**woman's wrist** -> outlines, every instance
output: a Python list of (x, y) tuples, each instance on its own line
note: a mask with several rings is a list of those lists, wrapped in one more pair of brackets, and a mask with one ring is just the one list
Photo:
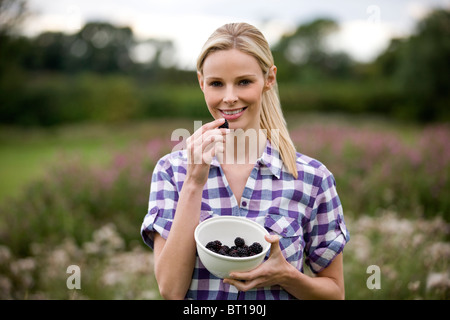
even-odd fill
[(283, 265), (283, 271), (279, 274), (281, 275), (280, 279), (279, 284), (283, 289), (287, 290), (294, 283), (295, 283), (302, 274), (292, 265), (286, 260), (285, 261)]
[(184, 190), (190, 193), (196, 193), (200, 191), (200, 193), (202, 192), (205, 182), (201, 181), (200, 181), (194, 177), (190, 177), (188, 175), (183, 183), (182, 190)]

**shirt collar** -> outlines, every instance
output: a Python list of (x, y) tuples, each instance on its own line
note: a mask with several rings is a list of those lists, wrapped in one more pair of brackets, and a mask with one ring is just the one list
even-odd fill
[(281, 177), (281, 173), (283, 165), (280, 155), (277, 149), (273, 148), (268, 139), (267, 141), (265, 150), (261, 156), (257, 161), (257, 163), (266, 167), (270, 170), (271, 173), (279, 179)]
[[(264, 166), (268, 168), (271, 173), (279, 179), (281, 177), (281, 173), (283, 165), (280, 155), (277, 149), (273, 148), (268, 139), (263, 153), (260, 158), (257, 159), (256, 164), (260, 166)], [(219, 167), (220, 165), (219, 161), (218, 161), (217, 157), (213, 157), (211, 164), (213, 166)], [(264, 174), (263, 171), (260, 173)]]

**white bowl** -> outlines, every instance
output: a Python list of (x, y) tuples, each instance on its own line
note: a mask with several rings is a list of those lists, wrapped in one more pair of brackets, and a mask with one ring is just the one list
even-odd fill
[[(267, 242), (264, 237), (268, 232), (264, 227), (253, 221), (243, 217), (227, 216), (219, 216), (205, 220), (196, 227), (194, 234), (198, 254), (201, 261), (208, 271), (219, 278), (227, 278), (231, 272), (235, 271), (242, 272), (250, 271), (262, 263), (266, 254), (270, 247), (270, 243)], [(214, 252), (206, 248), (206, 244), (211, 241), (217, 240), (221, 241), (223, 245), (233, 246), (235, 237), (240, 237), (244, 239), (246, 244), (250, 246), (254, 242), (259, 242), (263, 248), (262, 252), (253, 256), (247, 257), (235, 257), (225, 256)]]

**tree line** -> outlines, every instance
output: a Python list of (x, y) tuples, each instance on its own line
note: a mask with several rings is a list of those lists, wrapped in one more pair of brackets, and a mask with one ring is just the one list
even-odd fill
[[(76, 33), (45, 32), (31, 38), (11, 33), (5, 28), (0, 28), (0, 123), (27, 125), (51, 125), (66, 122), (90, 120), (107, 121), (160, 116), (203, 116), (208, 112), (203, 109), (204, 101), (197, 87), (195, 71), (178, 70), (173, 63), (175, 49), (172, 42), (152, 39), (137, 42), (130, 27), (120, 27), (104, 22), (89, 22)], [(272, 48), (278, 71), (282, 104), (285, 111), (331, 111), (361, 113), (376, 113), (414, 121), (450, 121), (450, 12), (445, 10), (435, 10), (417, 24), (415, 33), (406, 38), (392, 40), (388, 48), (370, 63), (358, 63), (342, 52), (330, 52), (324, 44), (324, 38), (338, 28), (338, 24), (330, 19), (318, 19), (299, 25), (295, 32), (283, 36)], [(138, 55), (143, 52), (146, 60)]]

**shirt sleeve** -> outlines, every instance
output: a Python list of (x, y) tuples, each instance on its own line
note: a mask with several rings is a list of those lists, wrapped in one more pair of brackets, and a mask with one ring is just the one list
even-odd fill
[(306, 226), (305, 243), (305, 261), (314, 273), (318, 273), (328, 266), (340, 252), (342, 252), (345, 245), (349, 240), (350, 236), (345, 224), (344, 219), (342, 206), (336, 190), (335, 180), (332, 174), (326, 169), (326, 174), (322, 180), (312, 209), (310, 218)]
[(154, 232), (158, 232), (166, 240), (171, 228), (178, 200), (178, 192), (176, 184), (174, 180), (173, 169), (167, 157), (161, 159), (156, 165), (152, 175), (152, 179), (151, 183), (148, 210), (141, 227), (141, 235), (144, 241), (149, 247), (153, 249), (154, 243)]

